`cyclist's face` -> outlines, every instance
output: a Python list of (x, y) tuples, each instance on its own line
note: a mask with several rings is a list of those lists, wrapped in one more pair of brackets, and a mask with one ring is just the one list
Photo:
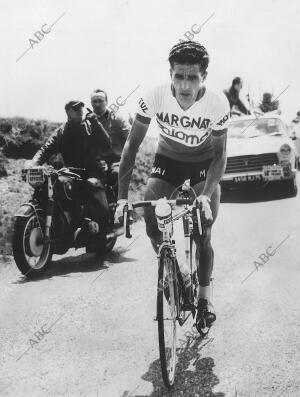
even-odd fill
[(201, 89), (202, 84), (206, 77), (207, 72), (201, 72), (198, 64), (194, 65), (182, 64), (178, 64), (176, 62), (170, 70), (170, 73), (173, 86), (175, 90), (175, 96), (177, 100), (182, 107), (189, 107), (195, 103), (200, 87)]
[(104, 113), (106, 109), (107, 106), (107, 102), (106, 97), (104, 93), (100, 92), (93, 96), (91, 100), (91, 104), (95, 113), (100, 115)]

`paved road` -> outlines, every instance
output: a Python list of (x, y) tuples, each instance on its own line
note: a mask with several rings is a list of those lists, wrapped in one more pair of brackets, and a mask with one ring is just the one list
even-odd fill
[(181, 345), (175, 389), (172, 393), (166, 392), (162, 384), (158, 355), (157, 330), (154, 320), (157, 267), (142, 223), (136, 225), (133, 232), (135, 240), (120, 239), (116, 248), (105, 260), (97, 261), (93, 256), (71, 252), (63, 259), (57, 257), (46, 277), (41, 280), (28, 282), (22, 278), (11, 260), (2, 263), (0, 284), (1, 363), (0, 396), (99, 396), (103, 397), (190, 396), (300, 396), (300, 341), (299, 334), (300, 314), (299, 309), (300, 287), (300, 230), (299, 226), (300, 196), (287, 198), (271, 190), (260, 193), (242, 192), (225, 197), (213, 235), (213, 244), (215, 248), (214, 301), (217, 312), (217, 321), (205, 340), (189, 339), (183, 333), (191, 329), (192, 321), (181, 332)]

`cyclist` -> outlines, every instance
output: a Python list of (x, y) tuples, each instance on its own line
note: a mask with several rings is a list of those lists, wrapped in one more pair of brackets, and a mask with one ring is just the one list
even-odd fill
[[(152, 171), (148, 181), (144, 199), (152, 200), (164, 197), (170, 198), (175, 188), (181, 185), (186, 179), (190, 179), (197, 196), (197, 201), (201, 203), (203, 216), (207, 226), (206, 236), (199, 236), (195, 238), (199, 282), (200, 286), (198, 298), (198, 312), (196, 322), (200, 321), (200, 313), (205, 315), (207, 324), (211, 325), (217, 318), (211, 301), (210, 286), (214, 254), (211, 244), (211, 227), (217, 216), (220, 200), (220, 188), (219, 183), (224, 173), (226, 162), (226, 149), (227, 125), (230, 114), (229, 104), (223, 93), (217, 94), (207, 89), (204, 84), (207, 74), (207, 69), (209, 62), (209, 56), (205, 47), (195, 41), (184, 41), (172, 47), (169, 56), (171, 82), (160, 86), (152, 90), (139, 100), (138, 109), (131, 131), (124, 147), (120, 165), (119, 182), (119, 198), (115, 218), (116, 224), (122, 217), (123, 211), (128, 199), (128, 189), (137, 151), (147, 132), (151, 119), (156, 115), (156, 123), (159, 133), (159, 140)], [(145, 208), (145, 219), (147, 233), (151, 240), (153, 247), (157, 251), (157, 246), (161, 243), (162, 235), (158, 229), (153, 207)]]
[(263, 97), (262, 101), (258, 107), (263, 113), (274, 112), (278, 114), (281, 114), (281, 111), (279, 107), (279, 101), (275, 99), (276, 100), (272, 100), (273, 95), (271, 93), (267, 92), (265, 92), (264, 94), (263, 92)]
[(117, 116), (114, 111), (107, 109), (108, 100), (107, 99), (107, 94), (104, 90), (96, 89), (91, 94), (91, 103), (94, 112), (110, 137), (112, 145), (112, 150), (107, 152), (104, 157), (105, 161), (107, 162), (108, 168), (109, 183), (114, 189), (117, 197), (118, 186), (117, 188), (118, 176), (121, 154), (129, 132), (130, 127), (120, 115)]

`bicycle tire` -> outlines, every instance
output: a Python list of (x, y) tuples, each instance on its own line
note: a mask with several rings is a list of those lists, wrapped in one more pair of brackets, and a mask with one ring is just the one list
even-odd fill
[[(157, 312), (158, 330), (159, 348), (161, 367), (163, 382), (168, 389), (170, 389), (174, 386), (176, 367), (176, 332), (177, 310), (177, 301), (178, 294), (176, 290), (177, 286), (177, 281), (176, 268), (172, 254), (170, 249), (166, 247), (163, 247), (160, 253), (158, 277), (157, 300)], [(171, 347), (168, 348), (165, 336), (166, 335), (168, 326), (171, 321)], [(165, 316), (166, 309), (169, 305), (170, 311), (171, 319), (167, 319)], [(169, 294), (167, 294), (167, 285)], [(167, 297), (169, 297), (169, 301), (167, 301)]]

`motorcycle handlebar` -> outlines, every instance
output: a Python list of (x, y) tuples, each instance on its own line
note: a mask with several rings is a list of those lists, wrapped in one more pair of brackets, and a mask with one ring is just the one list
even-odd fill
[(21, 170), (24, 171), (28, 171), (34, 169), (42, 169), (46, 171), (52, 171), (53, 173), (57, 173), (65, 171), (76, 172), (85, 172), (86, 170), (85, 168), (69, 167), (63, 167), (58, 170), (56, 170), (53, 166), (49, 165), (43, 165), (39, 166), (25, 167)]
[[(73, 172), (85, 172), (86, 170), (85, 168), (69, 167), (64, 167), (67, 169)], [(62, 169), (64, 169), (63, 167)]]

